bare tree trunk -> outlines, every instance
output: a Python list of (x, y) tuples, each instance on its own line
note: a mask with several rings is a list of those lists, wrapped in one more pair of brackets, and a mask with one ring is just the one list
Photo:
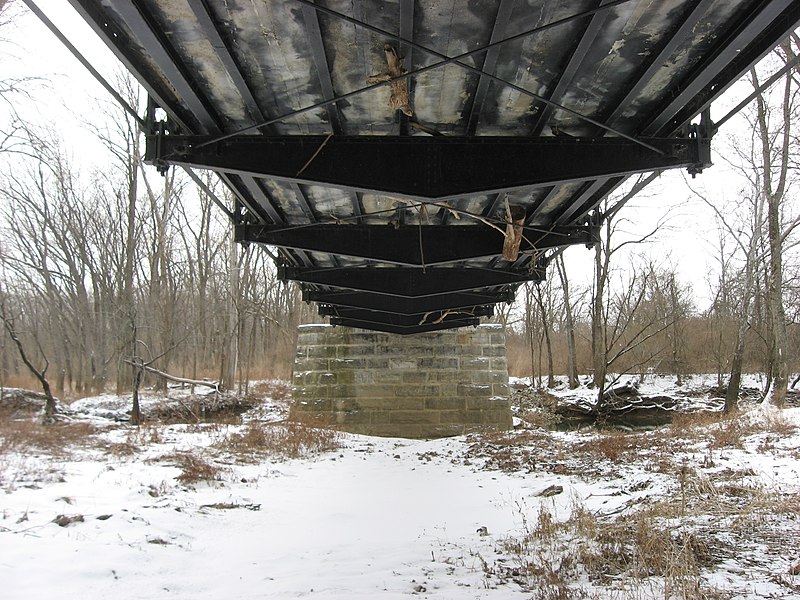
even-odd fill
[(748, 327), (747, 321), (745, 316), (740, 323), (737, 334), (737, 340), (733, 356), (731, 362), (731, 370), (725, 397), (724, 412), (729, 413), (735, 412), (738, 408), (738, 401), (741, 384), (742, 366), (745, 344), (745, 338)]
[[(682, 345), (682, 333), (679, 328), (679, 319), (675, 318), (672, 324), (670, 338), (671, 336), (671, 350), (673, 370), (676, 377), (676, 386), (683, 386), (682, 372), (683, 368), (680, 356)], [(670, 308), (672, 315), (684, 314), (679, 304), (678, 292), (674, 272), (668, 281)]]
[(535, 297), (541, 313), (541, 320), (545, 345), (548, 372), (547, 385), (548, 388), (554, 388), (556, 384), (554, 375), (553, 354), (550, 334), (551, 322), (549, 312), (545, 306), (542, 289), (542, 283), (537, 284)]
[[(780, 220), (780, 205), (784, 195), (789, 159), (792, 85), (792, 78), (787, 76), (782, 106), (780, 139), (781, 143), (777, 160), (777, 181), (773, 181), (773, 155), (772, 136), (767, 123), (767, 108), (762, 94), (756, 96), (758, 131), (760, 137), (763, 166), (763, 184), (767, 207), (767, 235), (769, 244), (768, 281), (768, 297), (770, 321), (772, 382), (764, 400), (780, 408), (783, 408), (788, 384), (788, 368), (786, 354), (788, 343), (785, 312), (783, 300), (783, 267), (782, 263), (783, 237)], [(753, 86), (758, 87), (756, 72), (752, 68), (751, 75)], [(785, 49), (792, 55), (788, 42)]]
[(537, 371), (536, 367), (535, 350), (535, 340), (533, 322), (533, 305), (530, 284), (525, 284), (525, 323), (526, 335), (529, 346), (530, 369), (531, 375), (531, 385), (533, 386)]
[[(607, 365), (607, 347), (604, 304), (605, 287), (607, 280), (607, 273), (609, 261), (608, 249), (599, 240), (595, 245), (595, 262), (594, 286), (592, 302), (592, 340), (593, 376), (593, 384), (598, 390), (597, 410), (600, 410), (605, 388), (605, 384)], [(610, 232), (610, 221), (606, 221), (606, 230)]]
[(567, 341), (567, 358), (568, 362), (567, 369), (568, 384), (570, 389), (574, 389), (578, 387), (577, 365), (577, 354), (575, 338), (575, 326), (569, 289), (569, 284), (564, 263), (563, 254), (559, 254), (556, 261), (557, 268), (562, 288), (564, 301), (565, 326)]
[(44, 357), (45, 365), (41, 370), (36, 368), (28, 357), (24, 347), (15, 330), (12, 318), (6, 314), (5, 304), (0, 305), (0, 317), (9, 336), (16, 346), (20, 356), (23, 362), (40, 383), (46, 398), (43, 423), (52, 423), (54, 419), (56, 410), (56, 402), (51, 390), (50, 384), (46, 377), (46, 372), (49, 366), (46, 356)]
[(743, 293), (740, 306), (739, 324), (737, 330), (737, 338), (733, 356), (731, 360), (731, 371), (726, 393), (724, 411), (728, 413), (737, 410), (741, 379), (746, 336), (749, 326), (751, 299), (756, 288), (757, 254), (760, 246), (763, 218), (763, 202), (759, 196), (754, 201), (754, 209), (752, 217), (752, 235), (745, 252), (745, 277)]
[(223, 390), (233, 390), (236, 372), (237, 372), (239, 329), (238, 307), (239, 301), (239, 260), (238, 245), (231, 236), (229, 255), (228, 289), (229, 297), (227, 337), (227, 348), (222, 360), (220, 383)]
[(142, 417), (139, 399), (139, 391), (144, 370), (141, 359), (134, 359), (131, 366), (133, 370), (132, 387), (132, 403), (130, 423), (137, 426), (142, 423)]

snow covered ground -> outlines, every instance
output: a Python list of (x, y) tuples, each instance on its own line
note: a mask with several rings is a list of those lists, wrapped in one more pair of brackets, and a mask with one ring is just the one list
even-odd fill
[(153, 424), (137, 428), (115, 421), (128, 400), (106, 396), (74, 402), (71, 422), (44, 428), (29, 421), (0, 422), (0, 598), (42, 598), (121, 599), (132, 598), (454, 598), (800, 598), (800, 408), (789, 408), (776, 415), (755, 409), (733, 421), (687, 421), (654, 431), (637, 433), (557, 432), (522, 428), (510, 433), (416, 441), (337, 434), (267, 423), (283, 415), (283, 405), (271, 401), (245, 416), (245, 424)]

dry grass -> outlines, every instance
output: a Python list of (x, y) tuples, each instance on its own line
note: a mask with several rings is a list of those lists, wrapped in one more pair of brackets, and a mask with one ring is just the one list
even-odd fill
[(269, 398), (278, 401), (283, 401), (288, 399), (291, 395), (292, 387), (290, 381), (276, 380), (268, 380), (266, 381), (260, 381), (250, 385), (248, 389), (248, 396), (252, 396), (260, 399)]
[(603, 458), (611, 461), (618, 462), (625, 457), (635, 455), (641, 451), (647, 440), (642, 439), (642, 436), (631, 434), (616, 432), (597, 436), (576, 445), (573, 449), (577, 452), (593, 455), (599, 458)]
[(678, 525), (671, 524), (656, 512), (648, 510), (626, 517), (604, 522), (574, 501), (571, 516), (565, 521), (558, 521), (544, 504), (532, 523), (524, 522), (523, 535), (502, 540), (500, 548), (513, 557), (513, 561), (503, 560), (486, 566), (485, 570), (502, 581), (512, 580), (534, 593), (534, 598), (570, 600), (587, 596), (580, 582), (584, 576), (597, 585), (607, 586), (625, 581), (637, 582), (656, 577), (663, 588), (663, 598), (715, 598), (715, 590), (706, 587), (700, 576), (701, 569), (717, 562), (709, 542), (701, 536)]
[(233, 453), (242, 458), (253, 460), (266, 456), (281, 459), (292, 459), (313, 457), (322, 453), (337, 450), (341, 445), (341, 433), (330, 429), (294, 421), (279, 423), (264, 423), (255, 421), (247, 424), (242, 431), (230, 434), (215, 446), (219, 449)]
[[(61, 422), (50, 425), (43, 425), (38, 421), (24, 420), (22, 421), (0, 421), (0, 488), (9, 489), (21, 484), (37, 486), (42, 482), (63, 481), (64, 476), (58, 461), (50, 459), (70, 459), (76, 450), (89, 448), (96, 444), (98, 430), (90, 424), (77, 422)], [(45, 460), (36, 460), (44, 454)]]
[(750, 414), (741, 412), (734, 412), (729, 414), (704, 412), (686, 415), (676, 415), (671, 426), (671, 431), (674, 436), (701, 441), (708, 441), (712, 448), (741, 448), (745, 438), (760, 433), (772, 433), (778, 436), (785, 437), (796, 433), (797, 427), (779, 412), (769, 413), (762, 418), (754, 417)]
[(175, 453), (163, 456), (157, 460), (173, 464), (181, 470), (181, 473), (174, 478), (184, 484), (192, 484), (204, 482), (209, 483), (220, 481), (225, 473), (224, 469), (214, 464), (209, 460), (192, 452), (175, 452)]
[(19, 374), (9, 373), (4, 375), (2, 383), (3, 387), (8, 388), (31, 389), (29, 390), (41, 389), (41, 386), (38, 380), (31, 375), (25, 374)]
[[(531, 473), (538, 469), (542, 470), (540, 459), (543, 455), (552, 460), (554, 456), (560, 456), (562, 447), (543, 431), (529, 430), (524, 430), (517, 432), (487, 432), (471, 436), (471, 443), (467, 452), (467, 460), (480, 459), (484, 461), (483, 467), (487, 470), (498, 470), (506, 472), (522, 471)], [(541, 451), (546, 450), (546, 455)]]
[[(470, 446), (466, 459), (482, 458), (484, 468), (523, 471), (535, 463), (536, 470), (590, 477), (619, 476), (620, 466), (635, 463), (670, 479), (670, 490), (658, 495), (635, 496), (608, 515), (593, 514), (574, 499), (568, 520), (557, 520), (544, 502), (530, 520), (523, 516), (523, 534), (504, 539), (498, 546), (499, 559), (484, 565), (486, 576), (499, 584), (515, 581), (538, 598), (571, 600), (585, 595), (581, 582), (588, 580), (600, 589), (621, 599), (650, 597), (728, 600), (736, 592), (716, 589), (701, 576), (726, 561), (767, 572), (774, 567), (774, 557), (785, 555), (786, 548), (796, 547), (796, 524), (800, 518), (800, 494), (784, 494), (766, 486), (751, 468), (713, 470), (715, 457), (737, 447), (793, 455), (783, 440), (797, 430), (780, 412), (762, 414), (757, 412), (734, 415), (707, 413), (676, 417), (673, 426), (640, 433), (609, 432), (580, 436), (569, 447), (549, 434), (535, 431), (482, 435)], [(797, 585), (789, 575), (770, 579), (790, 591)]]
[(97, 439), (97, 447), (102, 448), (105, 454), (122, 458), (129, 458), (142, 452), (149, 446), (163, 443), (163, 439), (162, 428), (157, 425), (148, 424), (136, 427), (132, 427), (128, 430), (124, 440), (119, 442), (115, 441), (110, 441), (101, 437)]
[(0, 456), (10, 452), (27, 453), (43, 452), (56, 457), (68, 457), (74, 449), (87, 448), (94, 444), (98, 429), (89, 423), (79, 422), (62, 422), (50, 425), (43, 425), (37, 421), (26, 421), (0, 422)]

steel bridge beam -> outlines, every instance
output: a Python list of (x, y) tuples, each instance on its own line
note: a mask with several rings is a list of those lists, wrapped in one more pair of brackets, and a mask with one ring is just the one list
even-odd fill
[(415, 298), (478, 290), (485, 290), (506, 286), (517, 286), (523, 282), (542, 280), (544, 276), (543, 269), (531, 271), (527, 269), (509, 270), (470, 268), (433, 268), (421, 269), (417, 268), (381, 267), (369, 268), (365, 267), (322, 269), (290, 267), (280, 266), (278, 270), (278, 279), (289, 280), (303, 283), (406, 298)]
[[(241, 242), (251, 242), (292, 249), (317, 252), (378, 261), (398, 265), (422, 267), (452, 263), (470, 259), (491, 258), (502, 254), (505, 236), (494, 229), (482, 224), (471, 226), (451, 226), (431, 225), (394, 227), (390, 225), (335, 225), (319, 224), (294, 227), (275, 225), (239, 225), (235, 227), (235, 240)], [(524, 253), (542, 249), (577, 244), (592, 244), (596, 239), (596, 231), (589, 227), (558, 227), (551, 230), (530, 229), (525, 231), (520, 251)]]
[(477, 327), (480, 323), (480, 319), (476, 317), (454, 320), (447, 320), (441, 323), (435, 323), (412, 326), (400, 326), (387, 323), (375, 323), (368, 321), (363, 321), (352, 319), (347, 319), (336, 317), (331, 317), (330, 321), (332, 325), (366, 329), (387, 333), (402, 335), (407, 335), (430, 332), (461, 327)]
[(708, 108), (712, 100), (720, 95), (732, 84), (745, 74), (749, 68), (790, 34), (800, 20), (800, 3), (795, 0), (762, 0), (756, 10), (744, 15), (731, 34), (724, 39), (696, 67), (689, 78), (673, 89), (665, 105), (656, 111), (656, 115), (640, 130), (643, 135), (660, 135), (678, 130), (695, 115)]
[[(469, 112), (469, 117), (467, 123), (467, 135), (475, 135), (482, 110), (488, 94), (490, 84), (492, 80), (482, 74), (479, 79)], [(495, 43), (506, 37), (506, 31), (510, 21), (514, 4), (514, 0), (501, 0), (495, 19), (490, 38), (490, 43)], [(501, 49), (501, 45), (494, 45), (486, 51), (481, 71), (485, 73), (494, 74)]]
[(268, 177), (295, 183), (324, 185), (344, 189), (391, 194), (412, 198), (443, 200), (473, 194), (483, 194), (667, 169), (684, 167), (700, 170), (710, 164), (703, 158), (710, 154), (710, 140), (702, 138), (684, 139), (649, 139), (648, 143), (660, 149), (660, 154), (623, 139), (476, 137), (472, 138), (351, 136), (244, 136), (207, 144), (212, 138), (204, 136), (148, 135), (146, 160), (152, 162), (210, 169), (254, 177)]
[(344, 308), (363, 309), (385, 313), (403, 315), (422, 315), (437, 311), (466, 309), (500, 303), (509, 303), (514, 301), (514, 293), (510, 290), (491, 292), (471, 292), (453, 293), (442, 296), (436, 296), (416, 298), (405, 298), (371, 293), (347, 291), (326, 291), (314, 290), (306, 288), (302, 292), (303, 301), (335, 306)]
[(362, 309), (349, 308), (323, 304), (318, 307), (320, 316), (326, 316), (372, 323), (384, 323), (404, 327), (414, 327), (423, 325), (450, 322), (483, 317), (490, 317), (495, 313), (492, 305), (475, 307), (464, 309), (430, 311), (425, 313), (405, 315)]
[[(596, 13), (588, 20), (580, 40), (574, 48), (571, 57), (565, 66), (559, 70), (554, 86), (547, 98), (552, 102), (558, 103), (562, 102), (562, 97), (572, 84), (573, 80), (581, 65), (588, 50), (602, 30), (606, 21), (610, 18), (610, 14), (606, 11)], [(539, 136), (556, 109), (553, 104), (539, 104), (538, 117), (529, 135)]]

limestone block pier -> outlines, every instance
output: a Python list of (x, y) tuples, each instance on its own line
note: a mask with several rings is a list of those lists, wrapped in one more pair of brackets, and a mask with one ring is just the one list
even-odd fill
[(300, 326), (293, 378), (293, 417), (313, 416), (326, 420), (344, 431), (372, 435), (415, 438), (442, 437), (489, 429), (499, 430), (511, 428), (505, 336), (501, 325), (488, 325), (405, 336), (321, 324)]

